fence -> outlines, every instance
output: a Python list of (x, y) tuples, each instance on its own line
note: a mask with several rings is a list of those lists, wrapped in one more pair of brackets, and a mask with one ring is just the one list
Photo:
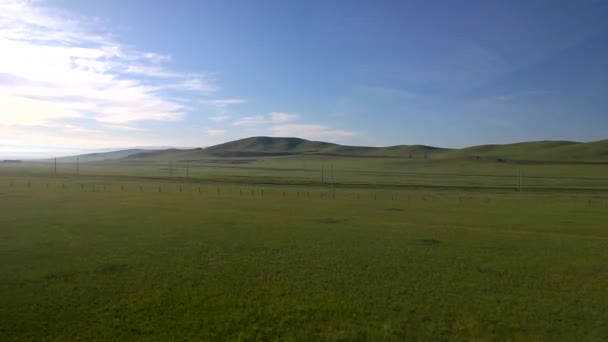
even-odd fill
[(202, 161), (164, 161), (160, 160), (136, 161), (117, 161), (83, 162), (77, 160), (73, 162), (53, 162), (0, 163), (0, 176), (9, 177), (13, 175), (47, 176), (59, 178), (90, 177), (137, 178), (175, 180), (216, 183), (266, 184), (299, 185), (333, 187), (345, 187), (451, 189), (476, 189), (526, 191), (608, 191), (608, 165), (587, 165), (568, 169), (557, 166), (531, 166), (522, 169), (507, 165), (479, 164), (484, 167), (469, 165), (453, 170), (453, 165), (430, 164), (428, 168), (408, 165), (372, 164), (332, 164), (315, 161), (303, 162), (286, 162), (267, 161), (259, 162), (249, 159), (228, 159)]
[(562, 194), (555, 196), (548, 194), (519, 194), (514, 192), (499, 194), (483, 192), (469, 192), (441, 191), (424, 189), (412, 190), (378, 189), (336, 188), (276, 185), (254, 186), (240, 186), (236, 184), (228, 184), (216, 185), (182, 181), (178, 182), (160, 182), (149, 180), (139, 182), (115, 180), (109, 182), (91, 181), (73, 179), (66, 181), (55, 179), (28, 179), (24, 176), (0, 182), (0, 194), (25, 194), (38, 195), (42, 193), (69, 194), (93, 194), (159, 196), (167, 195), (176, 196), (194, 196), (203, 198), (283, 201), (288, 200), (340, 202), (345, 201), (352, 203), (376, 203), (394, 206), (396, 211), (400, 205), (421, 208), (426, 206), (463, 207), (480, 207), (503, 206), (505, 201), (520, 202), (523, 198), (526, 205), (530, 204), (562, 208), (595, 210), (608, 208), (608, 197), (604, 194), (578, 194), (574, 195)]

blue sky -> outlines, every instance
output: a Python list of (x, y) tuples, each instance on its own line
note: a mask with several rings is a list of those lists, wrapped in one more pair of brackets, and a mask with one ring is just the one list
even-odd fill
[(360, 145), (424, 144), (451, 147), (530, 140), (567, 140), (588, 141), (608, 138), (608, 1), (477, 1), (457, 2), (435, 1), (112, 1), (85, 1), (63, 0), (29, 1), (0, 0), (0, 152), (28, 147), (49, 150), (143, 146), (203, 146), (255, 135), (290, 136)]

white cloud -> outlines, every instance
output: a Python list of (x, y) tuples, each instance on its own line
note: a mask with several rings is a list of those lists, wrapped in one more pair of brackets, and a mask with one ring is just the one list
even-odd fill
[(333, 129), (325, 125), (307, 124), (286, 124), (284, 125), (276, 125), (271, 127), (272, 134), (275, 136), (288, 137), (298, 137), (310, 139), (336, 139), (355, 136), (359, 133), (352, 131)]
[(227, 107), (225, 106), (230, 105), (246, 103), (247, 101), (243, 99), (231, 98), (227, 98), (225, 99), (218, 99), (204, 100), (200, 101), (204, 104), (208, 104), (219, 108)]
[(78, 126), (66, 127), (59, 125), (50, 129), (42, 127), (6, 126), (0, 125), (0, 144), (25, 145), (35, 145), (51, 147), (59, 147), (78, 146), (81, 148), (104, 148), (113, 147), (122, 148), (126, 146), (149, 145), (154, 145), (153, 141), (143, 141), (133, 137), (111, 134), (113, 133), (86, 129)]
[(105, 127), (113, 130), (128, 131), (143, 131), (144, 129), (137, 127), (127, 125), (107, 124), (103, 126)]
[[(171, 121), (183, 119), (188, 109), (180, 99), (192, 96), (211, 95), (220, 88), (203, 75), (180, 73), (168, 69), (167, 64), (172, 57), (150, 52), (140, 51), (122, 44), (105, 34), (100, 34), (94, 24), (100, 21), (79, 18), (72, 14), (36, 7), (37, 2), (13, 0), (0, 0), (0, 125), (46, 125), (67, 119), (80, 118), (90, 119), (103, 123), (122, 125), (138, 121)], [(171, 98), (166, 94), (171, 90)]]
[(270, 120), (266, 118), (266, 117), (262, 115), (257, 115), (259, 116), (251, 116), (243, 117), (233, 123), (236, 126), (256, 126), (266, 124), (270, 122)]
[(243, 117), (233, 123), (236, 126), (256, 126), (268, 124), (280, 124), (296, 120), (300, 118), (300, 115), (296, 114), (285, 113), (279, 112), (272, 112), (265, 116), (266, 115), (249, 116)]
[(271, 113), (270, 114), (270, 120), (274, 123), (283, 123), (291, 121), (296, 120), (300, 117), (298, 114), (294, 114), (278, 112), (273, 112)]
[(165, 78), (180, 78), (184, 77), (184, 75), (166, 70), (161, 67), (153, 65), (152, 66), (148, 65), (128, 65), (124, 71), (126, 73), (131, 74), (142, 75), (150, 77)]
[(224, 135), (226, 131), (221, 129), (209, 129), (207, 130), (206, 131), (206, 135), (210, 137), (215, 137), (222, 136)]
[(267, 115), (249, 116), (240, 118), (232, 124), (236, 126), (242, 126), (251, 131), (251, 134), (265, 134), (269, 131), (272, 136), (291, 137), (299, 137), (311, 139), (337, 139), (356, 136), (359, 133), (352, 131), (335, 129), (325, 125), (313, 124), (294, 124), (290, 122), (300, 119), (300, 115), (296, 114), (279, 112), (272, 112)]
[[(140, 145), (157, 145), (161, 142), (178, 144), (187, 139), (195, 145), (201, 137), (199, 129), (195, 134), (173, 134), (170, 129), (161, 128), (155, 135), (140, 133), (139, 122), (152, 121), (168, 122), (186, 119), (189, 113), (203, 106), (212, 106), (216, 114), (208, 119), (220, 123), (234, 118), (226, 112), (227, 107), (247, 103), (244, 99), (220, 96), (218, 83), (207, 74), (178, 72), (170, 68), (171, 56), (140, 50), (119, 41), (115, 35), (105, 34), (102, 20), (94, 18), (83, 18), (74, 14), (41, 7), (39, 1), (0, 0), (0, 140), (12, 143), (64, 146), (75, 145), (90, 147), (119, 147)], [(273, 132), (277, 135), (303, 136), (310, 138), (341, 137), (350, 136), (356, 134), (320, 125), (290, 124), (301, 117), (296, 113), (272, 112), (265, 115), (237, 118), (232, 124), (242, 130)], [(225, 138), (228, 130), (215, 128), (204, 130), (204, 137)]]
[(63, 125), (62, 129), (64, 133), (84, 133), (86, 134), (97, 133), (100, 131), (96, 130), (90, 129), (79, 126), (73, 125)]
[(81, 116), (79, 111), (60, 104), (47, 101), (38, 100), (29, 98), (6, 95), (0, 92), (0, 125), (45, 125), (53, 120), (65, 118), (77, 118)]
[(186, 78), (176, 83), (172, 83), (164, 85), (164, 88), (169, 89), (197, 92), (203, 95), (209, 95), (219, 90), (219, 87), (211, 83), (204, 79), (200, 78)]
[(232, 117), (229, 115), (220, 115), (218, 116), (210, 117), (209, 120), (219, 122), (228, 120)]

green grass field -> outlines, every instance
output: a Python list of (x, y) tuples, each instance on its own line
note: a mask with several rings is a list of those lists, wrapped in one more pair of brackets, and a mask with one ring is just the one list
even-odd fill
[[(302, 156), (254, 158), (208, 158), (191, 164), (186, 179), (184, 163), (176, 163), (173, 177), (169, 177), (165, 160), (142, 165), (126, 160), (82, 164), (79, 177), (75, 175), (73, 163), (60, 163), (57, 177), (48, 163), (0, 165), (0, 340), (18, 340), (362, 340), (569, 340), (606, 341), (608, 337), (608, 166), (603, 164), (538, 163), (521, 166), (527, 175), (525, 193), (515, 193), (517, 166), (498, 162)], [(330, 164), (334, 167), (333, 186), (320, 184), (320, 161), (325, 162), (325, 182), (330, 183)]]

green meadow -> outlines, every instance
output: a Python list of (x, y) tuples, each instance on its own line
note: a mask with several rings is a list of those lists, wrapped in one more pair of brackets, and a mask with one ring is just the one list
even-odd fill
[[(478, 158), (360, 156), (299, 154), (291, 155), (182, 157), (168, 154), (83, 162), (77, 167), (72, 160), (59, 161), (56, 174), (53, 162), (0, 164), (0, 333), (2, 341), (131, 340), (331, 340), (564, 340), (605, 341), (608, 337), (608, 164), (600, 162), (545, 161), (505, 162), (494, 157)], [(518, 171), (524, 174), (524, 192), (517, 192)]]

